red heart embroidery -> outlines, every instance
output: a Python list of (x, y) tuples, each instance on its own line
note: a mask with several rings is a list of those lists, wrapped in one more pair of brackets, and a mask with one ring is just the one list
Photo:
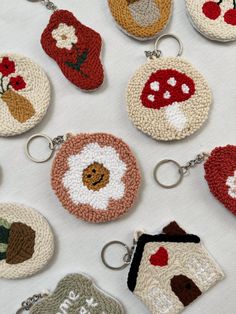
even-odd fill
[(213, 195), (228, 209), (234, 214), (236, 215), (236, 146), (229, 145), (225, 147), (218, 147), (213, 150), (210, 156), (206, 162), (204, 166), (205, 170), (205, 178)]
[(162, 267), (168, 265), (168, 252), (164, 247), (160, 247), (155, 254), (152, 255), (149, 260), (150, 260), (150, 263), (154, 266), (158, 266)]

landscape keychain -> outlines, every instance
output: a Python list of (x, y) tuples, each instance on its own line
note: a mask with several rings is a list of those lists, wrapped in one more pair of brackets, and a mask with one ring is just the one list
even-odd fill
[[(147, 62), (139, 68), (131, 79), (128, 85), (126, 97), (128, 114), (131, 120), (138, 129), (157, 140), (165, 141), (180, 140), (196, 132), (203, 124), (208, 117), (209, 110), (212, 103), (212, 93), (204, 77), (187, 61), (181, 58), (183, 47), (182, 42), (174, 35), (170, 34), (166, 34), (159, 37), (155, 44), (155, 50), (146, 52)], [(168, 37), (174, 38), (179, 43), (179, 51), (176, 57), (162, 57), (162, 53), (158, 48), (159, 42)]]
[[(32, 161), (39, 162), (47, 161), (52, 155), (55, 150), (58, 150), (52, 166), (51, 177), (51, 184), (54, 191), (64, 208), (74, 215), (78, 218), (94, 223), (105, 222), (117, 219), (122, 215), (128, 211), (133, 204), (137, 196), (141, 180), (141, 174), (136, 159), (127, 144), (120, 139), (112, 135), (104, 133), (94, 133), (92, 134), (84, 134), (59, 136), (52, 140), (48, 136), (41, 134), (34, 135), (29, 138), (26, 145), (26, 154)], [(48, 141), (50, 151), (50, 155), (47, 159), (40, 160), (33, 157), (30, 151), (30, 144), (34, 139), (40, 137)]]
[(187, 13), (190, 20), (193, 25), (201, 34), (209, 39), (217, 41), (224, 42), (232, 41), (236, 40), (236, 0), (215, 0), (211, 1), (207, 0), (185, 0), (186, 4)]
[(51, 228), (45, 218), (41, 214), (30, 208), (19, 204), (11, 203), (0, 203), (0, 278), (13, 279), (22, 278), (31, 276), (41, 270), (49, 261), (53, 255), (54, 251), (54, 237)]
[(71, 274), (64, 277), (58, 284), (54, 292), (51, 293), (47, 291), (37, 294), (23, 302), (20, 309), (15, 313), (18, 314), (24, 313), (28, 310), (30, 314), (81, 314), (124, 314), (123, 306), (114, 298), (96, 286), (93, 279), (83, 274)]
[(108, 0), (108, 4), (112, 15), (116, 23), (121, 30), (129, 36), (141, 41), (148, 40), (155, 38), (166, 28), (170, 21), (172, 15), (173, 9), (173, 0)]
[(100, 34), (88, 27), (80, 23), (72, 13), (66, 10), (61, 10), (57, 9), (56, 5), (49, 0), (27, 0), (31, 2), (40, 2), (45, 5), (47, 9), (52, 10), (53, 12), (48, 25), (41, 36), (41, 44), (46, 53), (56, 62), (66, 78), (79, 88), (86, 91), (91, 91), (96, 89), (102, 85), (104, 78), (104, 74), (103, 67), (100, 60), (100, 56), (102, 47), (102, 40)]
[(35, 127), (43, 118), (46, 114), (50, 103), (51, 91), (49, 81), (43, 69), (30, 59), (24, 56), (12, 53), (1, 53), (0, 56), (0, 136), (6, 137), (21, 134)]
[[(157, 164), (154, 170), (154, 176), (155, 180), (161, 187), (170, 189), (175, 187), (179, 185), (182, 181), (185, 174), (189, 172), (189, 170), (204, 162), (205, 178), (208, 184), (210, 190), (213, 195), (229, 210), (236, 215), (236, 146), (228, 145), (224, 147), (216, 147), (210, 154), (206, 153), (202, 153), (197, 155), (196, 159), (190, 161), (184, 166), (179, 165), (176, 161), (168, 159), (162, 161)], [(158, 177), (158, 171), (161, 166), (168, 163), (172, 163), (177, 167), (179, 176), (178, 180), (174, 184), (168, 185), (161, 182)]]
[[(120, 270), (130, 266), (127, 285), (130, 291), (140, 298), (152, 314), (179, 314), (187, 306), (208, 290), (224, 277), (223, 272), (204, 247), (199, 237), (195, 235), (187, 233), (174, 221), (163, 228), (162, 232), (154, 235), (146, 234), (142, 231), (136, 232), (134, 239), (132, 248), (119, 241), (114, 241), (110, 242), (103, 247), (101, 255), (102, 260), (105, 266), (113, 270)], [(107, 261), (106, 254), (109, 247), (115, 245), (120, 245), (124, 247), (126, 252), (123, 258), (123, 264), (119, 267), (112, 266)]]

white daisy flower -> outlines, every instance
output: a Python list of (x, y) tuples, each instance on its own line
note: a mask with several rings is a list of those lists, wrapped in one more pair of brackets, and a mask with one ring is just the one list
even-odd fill
[(226, 182), (226, 185), (230, 188), (228, 189), (228, 193), (232, 198), (236, 199), (236, 170), (234, 173), (234, 176), (229, 176)]
[(108, 146), (102, 147), (97, 143), (90, 143), (84, 147), (82, 151), (77, 155), (73, 155), (68, 158), (68, 163), (69, 169), (65, 174), (63, 178), (63, 186), (67, 189), (73, 203), (77, 204), (88, 204), (94, 208), (100, 210), (106, 210), (111, 199), (118, 200), (124, 196), (125, 190), (125, 186), (122, 179), (127, 169), (126, 164), (120, 159), (119, 155), (113, 147)]
[(56, 41), (57, 42), (56, 45), (57, 47), (62, 49), (65, 48), (69, 50), (74, 46), (72, 45), (78, 43), (78, 39), (75, 33), (75, 28), (72, 26), (68, 26), (68, 25), (64, 23), (60, 23), (57, 29), (54, 29), (52, 32), (52, 36)]

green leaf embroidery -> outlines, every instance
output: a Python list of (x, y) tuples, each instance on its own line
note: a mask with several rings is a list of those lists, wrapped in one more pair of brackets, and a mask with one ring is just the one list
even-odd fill
[[(87, 49), (83, 51), (82, 54), (79, 54), (78, 52), (77, 58), (77, 59), (76, 63), (74, 63), (67, 61), (65, 63), (67, 66), (72, 68), (78, 71), (83, 77), (88, 78), (88, 75), (81, 70), (81, 66), (86, 62), (88, 56), (89, 50)], [(78, 51), (78, 49), (76, 50)]]

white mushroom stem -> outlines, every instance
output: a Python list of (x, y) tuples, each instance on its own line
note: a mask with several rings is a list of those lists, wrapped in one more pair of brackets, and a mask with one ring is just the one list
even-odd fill
[(180, 104), (176, 102), (174, 102), (174, 103), (168, 106), (165, 110), (166, 118), (170, 124), (172, 126), (178, 130), (178, 131), (182, 131), (185, 127), (187, 122), (187, 119), (182, 111), (180, 107)]

